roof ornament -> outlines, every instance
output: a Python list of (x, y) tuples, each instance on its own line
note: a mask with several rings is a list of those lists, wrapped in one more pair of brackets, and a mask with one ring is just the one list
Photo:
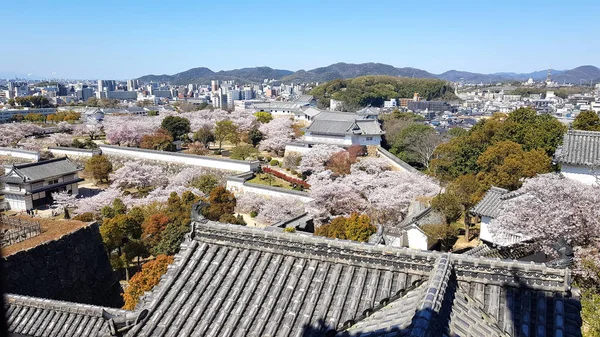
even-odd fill
[(567, 268), (573, 264), (574, 257), (574, 253), (572, 248), (563, 237), (559, 241), (552, 245), (552, 248), (559, 254), (558, 258), (548, 262), (547, 265), (551, 267), (565, 269), (563, 268)]
[(193, 239), (195, 235), (196, 223), (204, 223), (204, 224), (208, 223), (208, 219), (203, 216), (203, 210), (211, 205), (203, 201), (200, 201), (192, 205), (190, 218), (191, 218), (190, 232), (185, 235), (185, 239), (189, 240)]
[(102, 312), (102, 318), (106, 320), (109, 328), (109, 334), (105, 334), (104, 337), (117, 336), (121, 336), (136, 325), (142, 322), (148, 315), (148, 311), (149, 310), (145, 309), (137, 313), (132, 313), (124, 315), (114, 315), (110, 313), (103, 309)]

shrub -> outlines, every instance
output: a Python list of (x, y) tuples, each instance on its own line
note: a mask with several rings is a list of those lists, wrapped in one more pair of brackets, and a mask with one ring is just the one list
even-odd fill
[(289, 172), (291, 170), (289, 169), (291, 168), (287, 167), (284, 169)]
[(142, 266), (142, 270), (130, 279), (129, 286), (125, 291), (123, 295), (125, 302), (124, 309), (129, 310), (133, 310), (137, 304), (138, 300), (145, 292), (150, 290), (159, 283), (161, 277), (167, 270), (169, 264), (173, 263), (174, 259), (172, 256), (160, 255), (154, 260), (146, 263)]
[(287, 175), (280, 172), (267, 167), (263, 167), (262, 170), (264, 173), (271, 174), (292, 184), (300, 186), (305, 189), (311, 188), (309, 184), (303, 180), (290, 177)]
[(271, 156), (266, 156), (265, 159), (267, 162), (271, 162), (272, 158)]
[(294, 227), (287, 227), (282, 231), (289, 233), (294, 233), (296, 232), (296, 228)]
[(250, 217), (253, 218), (254, 218), (259, 214), (255, 211), (251, 211), (250, 213)]
[(279, 161), (274, 159), (272, 160), (271, 160), (269, 164), (272, 166), (277, 166), (279, 165)]
[(88, 222), (95, 221), (95, 217), (94, 213), (90, 212), (86, 212), (73, 217), (73, 220), (76, 220), (84, 222)]

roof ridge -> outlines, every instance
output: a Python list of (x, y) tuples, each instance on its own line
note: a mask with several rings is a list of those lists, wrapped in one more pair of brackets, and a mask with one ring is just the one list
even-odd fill
[(17, 305), (37, 308), (42, 309), (47, 309), (77, 314), (84, 314), (90, 316), (102, 317), (102, 310), (108, 310), (112, 313), (131, 313), (131, 311), (115, 308), (105, 307), (81, 303), (34, 297), (15, 294), (5, 294), (6, 304), (9, 305)]
[(14, 165), (14, 167), (18, 169), (30, 167), (45, 164), (55, 162), (63, 160), (69, 160), (67, 156), (63, 156), (65, 157), (60, 157), (47, 160), (30, 163), (26, 163)]
[(436, 324), (432, 324), (434, 319), (437, 318), (433, 316), (440, 313), (452, 271), (452, 265), (449, 253), (445, 253), (436, 260), (435, 267), (431, 272), (427, 284), (427, 288), (418, 310), (411, 323), (412, 328), (410, 336), (424, 336), (433, 329), (439, 328)]

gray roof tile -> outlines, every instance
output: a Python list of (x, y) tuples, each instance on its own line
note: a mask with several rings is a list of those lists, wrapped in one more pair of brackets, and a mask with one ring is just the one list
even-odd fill
[(600, 132), (575, 130), (570, 130), (563, 136), (563, 144), (557, 148), (555, 155), (555, 159), (558, 163), (565, 164), (589, 166), (598, 166), (600, 163)]
[(37, 181), (56, 176), (60, 176), (75, 173), (82, 170), (82, 169), (65, 157), (39, 162), (15, 165), (12, 168), (12, 170), (27, 181)]
[[(474, 336), (489, 337), (510, 335), (527, 328), (532, 336), (553, 335), (555, 331), (566, 336), (580, 336), (580, 305), (576, 297), (569, 297), (571, 277), (568, 270), (550, 268), (546, 265), (395, 248), (272, 231), (201, 220), (192, 224), (193, 229), (157, 287), (141, 299), (136, 311), (147, 309), (149, 313), (145, 320), (128, 332), (125, 336), (179, 336), (196, 335), (221, 336), (321, 336), (328, 331), (341, 335), (364, 336)], [(106, 328), (106, 321), (101, 318), (101, 308), (71, 303), (33, 299), (37, 305), (10, 301), (7, 310), (11, 332), (24, 331), (33, 336), (56, 334), (97, 335)]]
[(501, 207), (504, 202), (502, 198), (504, 194), (508, 193), (508, 190), (501, 188), (492, 186), (487, 192), (481, 201), (476, 205), (472, 208), (471, 213), (480, 216), (484, 216), (492, 218), (499, 216)]

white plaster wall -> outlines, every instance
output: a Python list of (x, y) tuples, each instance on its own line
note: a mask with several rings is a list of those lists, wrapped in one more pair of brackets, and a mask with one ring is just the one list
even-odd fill
[(584, 166), (578, 166), (565, 164), (561, 164), (561, 172), (566, 178), (577, 181), (583, 183), (587, 185), (598, 185), (595, 174), (600, 177), (600, 171), (595, 172), (588, 167)]
[(137, 151), (122, 147), (112, 147), (99, 145), (99, 147), (102, 151), (102, 154), (131, 157), (141, 159), (161, 161), (204, 167), (240, 172), (255, 171), (259, 168), (259, 162), (257, 161), (252, 162), (221, 160), (208, 157), (198, 156), (179, 156), (160, 151)]
[(236, 196), (242, 195), (246, 193), (252, 193), (269, 197), (273, 197), (290, 198), (298, 200), (304, 203), (307, 203), (315, 200), (307, 196), (303, 196), (291, 193), (287, 193), (273, 190), (265, 188), (261, 188), (257, 186), (249, 186), (239, 181), (227, 180), (226, 187), (231, 192)]
[(406, 231), (408, 240), (408, 247), (414, 249), (424, 250), (428, 250), (428, 240), (427, 236), (419, 229), (414, 227), (412, 228), (411, 228)]
[(340, 145), (352, 145), (352, 136), (348, 135), (343, 137), (341, 136), (328, 136), (322, 135), (314, 136), (309, 133), (304, 135), (304, 140), (311, 142), (327, 144)]
[(35, 161), (39, 161), (40, 156), (39, 153), (26, 153), (19, 151), (13, 150), (9, 148), (0, 148), (0, 155), (3, 156), (10, 156), (14, 157), (27, 159)]
[(291, 145), (286, 145), (285, 148), (285, 155), (288, 155), (289, 153), (296, 152), (302, 154), (304, 154), (310, 151), (312, 149), (310, 148), (301, 146)]
[(491, 219), (492, 218), (487, 217), (483, 217), (481, 218), (480, 231), (480, 239), (489, 242), (493, 242), (492, 237), (492, 236), (489, 230), (489, 226)]
[[(364, 145), (380, 145), (381, 143), (381, 136), (371, 136), (357, 135), (359, 136), (354, 136), (353, 143), (353, 144)], [(371, 137), (374, 139), (370, 140), (367, 140), (367, 137)]]
[(92, 157), (94, 153), (90, 152), (84, 152), (71, 150), (61, 149), (54, 149), (50, 148), (49, 151), (56, 156), (67, 156), (72, 157), (70, 156), (83, 157)]

